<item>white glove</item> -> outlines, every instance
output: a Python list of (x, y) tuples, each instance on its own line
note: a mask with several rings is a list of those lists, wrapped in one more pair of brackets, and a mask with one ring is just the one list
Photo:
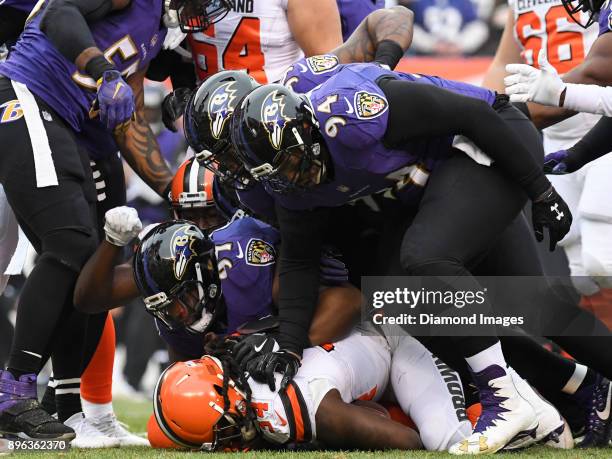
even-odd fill
[(540, 70), (525, 64), (510, 64), (506, 65), (506, 71), (512, 74), (504, 78), (504, 83), (506, 87), (505, 91), (510, 97), (510, 102), (526, 102), (530, 101), (549, 106), (559, 106), (559, 101), (561, 94), (565, 88), (565, 83), (562, 81), (557, 72), (548, 62), (544, 51), (540, 51), (538, 59)]
[(108, 210), (105, 215), (105, 224), (104, 229), (107, 241), (112, 244), (121, 247), (128, 245), (139, 233), (142, 229), (142, 224), (135, 209), (126, 206), (122, 206)]
[(173, 28), (169, 28), (165, 37), (163, 45), (163, 49), (172, 50), (176, 48), (183, 42), (187, 35), (181, 31), (181, 29), (177, 27)]

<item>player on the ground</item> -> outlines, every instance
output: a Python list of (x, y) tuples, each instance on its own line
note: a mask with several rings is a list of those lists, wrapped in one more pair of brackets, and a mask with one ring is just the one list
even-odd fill
[[(569, 211), (540, 170), (538, 163), (525, 145), (538, 147), (538, 137), (528, 122), (500, 97), (483, 89), (463, 85), (463, 92), (473, 97), (466, 97), (428, 85), (399, 80), (394, 74), (374, 65), (355, 64), (346, 67), (309, 95), (309, 101), (280, 86), (268, 85), (257, 89), (244, 99), (231, 121), (232, 140), (253, 177), (263, 182), (275, 196), (283, 243), (280, 281), (280, 352), (263, 354), (258, 359), (266, 363), (265, 367), (289, 374), (304, 345), (302, 327), (308, 323), (313, 300), (311, 255), (319, 243), (330, 207), (391, 187), (395, 178), (399, 198), (412, 191), (421, 196), (429, 171), (434, 170), (417, 215), (405, 235), (401, 250), (402, 265), (408, 272), (418, 275), (471, 276), (464, 263), (487, 247), (517, 216), (527, 195), (533, 200), (536, 233), (541, 236), (543, 226), (548, 227), (555, 242), (569, 229)], [(455, 453), (494, 452), (506, 445), (517, 433), (535, 426), (533, 411), (516, 393), (497, 339), (469, 337), (456, 344), (472, 367), (483, 402), (483, 413), (472, 437), (450, 448)], [(480, 165), (466, 155), (451, 153), (452, 135), (464, 134), (496, 161), (492, 168)], [(514, 402), (506, 408), (514, 415), (500, 421), (495, 414), (500, 402), (486, 395), (493, 384)], [(470, 121), (454, 116), (460, 110), (471, 111)], [(437, 144), (418, 143), (420, 138), (440, 138)], [(466, 244), (470, 234), (476, 234), (472, 225), (479, 227), (479, 237)], [(489, 232), (486, 236), (478, 222), (486, 220)], [(418, 107), (412, 110), (393, 110), (393, 106)], [(447, 206), (441, 196), (452, 196), (452, 205)], [(492, 201), (482, 200), (484, 189)], [(471, 192), (479, 196), (477, 207)], [(457, 180), (458, 170), (465, 181)], [(503, 179), (501, 173), (513, 180)]]
[[(611, 58), (609, 30), (606, 14), (601, 14), (599, 31), (589, 2), (583, 1), (525, 2), (512, 0), (510, 4), (506, 26), (494, 60), (484, 81), (484, 85), (500, 92), (504, 90), (504, 77), (511, 68), (506, 69), (506, 65), (525, 63), (541, 69), (540, 62), (547, 62), (569, 83), (575, 83), (607, 85), (612, 83), (612, 77), (607, 64)], [(612, 172), (612, 157), (602, 157), (597, 163), (570, 175), (550, 177), (552, 183), (568, 204), (574, 216), (574, 221), (570, 233), (560, 244), (567, 255), (573, 282), (584, 298), (584, 303), (598, 315), (601, 309), (603, 319), (612, 302), (608, 291), (612, 266), (612, 247), (609, 242), (612, 235), (612, 226), (609, 222), (612, 209), (606, 197), (612, 192), (611, 184), (607, 178)], [(597, 116), (584, 113), (570, 117), (574, 112), (529, 104), (527, 109), (536, 126), (543, 129), (545, 154), (569, 148), (579, 140), (598, 120)], [(593, 4), (599, 8), (603, 2), (598, 1)]]

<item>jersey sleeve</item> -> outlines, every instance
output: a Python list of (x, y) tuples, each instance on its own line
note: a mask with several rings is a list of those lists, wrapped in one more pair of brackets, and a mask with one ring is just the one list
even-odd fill
[[(290, 382), (286, 390), (270, 391), (267, 384), (260, 384), (249, 378), (249, 385), (252, 391), (252, 406), (255, 411), (260, 430), (267, 441), (280, 445), (291, 443), (307, 443), (313, 440), (315, 431), (314, 416), (308, 394), (303, 392), (303, 387), (294, 381)], [(280, 387), (282, 375), (276, 373), (276, 388)]]
[(326, 142), (337, 143), (346, 148), (362, 149), (366, 146), (379, 142), (384, 136), (387, 125), (389, 104), (382, 90), (372, 81), (363, 80), (356, 85), (344, 82), (344, 72), (341, 72), (309, 96), (319, 122), (321, 131), (326, 138)]
[(610, 1), (608, 0), (602, 7), (599, 14), (598, 22), (599, 28), (599, 32), (598, 36), (600, 36), (611, 31), (612, 29), (612, 11), (610, 5)]
[(214, 237), (221, 280), (221, 286), (227, 309), (228, 332), (230, 333), (246, 322), (258, 319), (272, 313), (272, 288), (277, 257), (276, 248), (279, 239), (277, 231), (271, 227), (250, 217), (246, 217), (231, 223), (235, 228), (227, 235), (214, 233)]
[(324, 54), (301, 59), (296, 62), (287, 69), (281, 83), (298, 93), (306, 93), (312, 90), (326, 81), (337, 72), (340, 67), (339, 60), (335, 55), (329, 54)]

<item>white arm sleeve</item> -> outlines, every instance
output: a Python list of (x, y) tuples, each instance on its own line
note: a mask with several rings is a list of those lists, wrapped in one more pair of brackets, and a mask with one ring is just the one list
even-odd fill
[(563, 107), (572, 110), (579, 112), (584, 112), (608, 116), (612, 116), (612, 87), (605, 87), (594, 85), (574, 84), (568, 83), (566, 86), (566, 93)]

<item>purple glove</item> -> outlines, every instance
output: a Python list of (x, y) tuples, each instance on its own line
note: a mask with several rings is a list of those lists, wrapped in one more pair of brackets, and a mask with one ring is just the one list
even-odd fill
[(544, 161), (543, 170), (545, 174), (561, 175), (573, 172), (567, 164), (568, 154), (567, 150), (561, 150), (545, 155)]
[(337, 249), (330, 247), (324, 247), (321, 252), (320, 265), (320, 274), (321, 282), (326, 285), (336, 285), (348, 282), (348, 270), (345, 264), (341, 259), (341, 255)]
[(102, 78), (98, 81), (97, 102), (99, 109), (100, 120), (105, 124), (108, 129), (113, 130), (130, 120), (134, 112), (134, 96), (131, 88), (123, 79), (118, 70), (108, 70), (103, 73)]

